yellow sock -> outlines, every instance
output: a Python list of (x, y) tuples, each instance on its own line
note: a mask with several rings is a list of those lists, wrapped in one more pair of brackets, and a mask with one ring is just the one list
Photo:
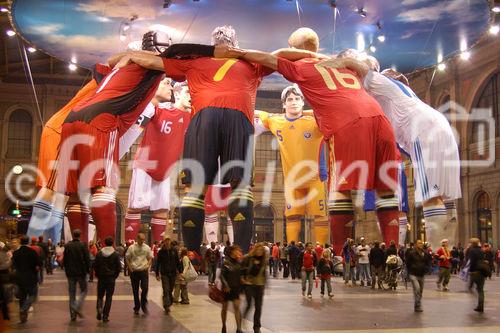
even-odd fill
[(296, 242), (300, 241), (299, 238), (300, 233), (301, 229), (301, 225), (300, 221), (287, 221), (286, 224), (286, 230), (287, 242), (289, 243), (293, 240)]
[(318, 221), (314, 221), (314, 234), (316, 242), (319, 242), (323, 247), (325, 243), (329, 243), (329, 225), (328, 220), (320, 220)]

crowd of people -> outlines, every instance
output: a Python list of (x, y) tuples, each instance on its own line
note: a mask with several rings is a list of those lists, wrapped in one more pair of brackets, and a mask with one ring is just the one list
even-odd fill
[[(116, 280), (122, 272), (130, 277), (134, 302), (133, 313), (148, 315), (148, 291), (150, 274), (154, 274), (162, 286), (164, 311), (167, 316), (173, 304), (189, 304), (188, 284), (199, 275), (207, 274), (209, 288), (219, 289), (223, 296), (221, 303), (222, 332), (226, 332), (226, 321), (229, 302), (233, 302), (233, 310), (239, 333), (242, 321), (254, 306), (254, 332), (260, 332), (264, 291), (268, 277), (301, 280), (301, 294), (311, 300), (314, 287), (320, 285), (320, 295), (333, 298), (332, 277), (337, 275), (342, 277), (346, 285), (383, 289), (381, 284), (394, 269), (398, 269), (394, 289), (399, 279), (409, 281), (413, 287), (415, 312), (423, 311), (422, 298), (425, 276), (437, 273), (436, 288), (444, 292), (449, 292), (450, 275), (459, 275), (462, 280), (467, 280), (470, 292), (475, 285), (478, 296), (478, 303), (474, 311), (484, 312), (484, 281), (495, 273), (500, 276), (500, 249), (494, 252), (490, 244), (480, 245), (478, 238), (472, 238), (466, 249), (459, 244), (450, 248), (448, 240), (443, 239), (439, 248), (434, 250), (420, 240), (397, 249), (393, 241), (389, 246), (378, 241), (368, 242), (362, 237), (356, 242), (348, 237), (340, 253), (335, 253), (329, 244), (295, 243), (253, 243), (245, 256), (237, 245), (212, 242), (201, 246), (202, 259), (200, 263), (186, 248), (169, 238), (152, 244), (153, 249), (147, 244), (145, 234), (139, 233), (133, 243), (115, 246), (112, 236), (105, 238), (103, 242), (81, 242), (81, 231), (75, 229), (72, 240), (55, 246), (51, 242), (24, 236), (14, 239), (7, 244), (0, 242), (0, 302), (3, 319), (10, 320), (8, 303), (15, 295), (19, 300), (19, 317), (22, 324), (28, 320), (28, 312), (37, 298), (39, 285), (44, 283), (43, 274), (53, 274), (54, 266), (64, 270), (68, 284), (70, 321), (74, 321), (83, 316), (82, 307), (88, 292), (88, 283), (93, 281), (92, 276), (97, 277), (96, 319), (105, 323), (109, 321)], [(246, 307), (241, 307), (240, 294), (246, 299)]]

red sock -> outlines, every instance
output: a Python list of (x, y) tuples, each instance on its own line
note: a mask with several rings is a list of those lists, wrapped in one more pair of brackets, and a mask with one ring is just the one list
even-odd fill
[(151, 233), (152, 237), (151, 241), (153, 244), (155, 240), (156, 241), (161, 242), (163, 238), (166, 226), (166, 219), (164, 218), (153, 217), (151, 220)]
[(102, 243), (106, 237), (110, 236), (116, 239), (115, 235), (116, 233), (116, 199), (114, 194), (99, 192), (98, 191), (93, 194), (91, 199), (92, 205), (91, 213), (93, 217), (96, 227), (97, 240)]
[(398, 248), (399, 240), (399, 212), (398, 201), (397, 197), (393, 196), (385, 196), (376, 200), (376, 212), (379, 224), (384, 241), (388, 247), (390, 243), (393, 240)]
[(127, 241), (131, 240), (135, 240), (140, 230), (141, 224), (141, 214), (139, 213), (126, 213), (125, 220), (125, 240)]
[(332, 205), (329, 208), (329, 218), (331, 234), (331, 240), (332, 246), (337, 256), (341, 255), (342, 249), (347, 238), (352, 238), (352, 234), (353, 224), (355, 219), (354, 214), (354, 207), (351, 199), (338, 199), (333, 201)]
[(345, 242), (347, 238), (352, 238), (352, 230), (354, 219), (354, 214), (334, 214), (329, 216), (330, 227), (331, 233), (331, 239), (332, 247), (336, 256), (341, 255), (342, 249)]
[(80, 240), (83, 242), (88, 242), (88, 233), (89, 215), (89, 211), (88, 207), (82, 204), (78, 201), (70, 201), (67, 205), (67, 213), (68, 221), (70, 225), (70, 228), (72, 232), (76, 229), (79, 229), (81, 232), (81, 236)]

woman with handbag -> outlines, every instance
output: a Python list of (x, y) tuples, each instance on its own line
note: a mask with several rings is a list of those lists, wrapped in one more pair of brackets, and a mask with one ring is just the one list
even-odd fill
[(187, 286), (189, 281), (187, 281), (186, 276), (191, 264), (188, 256), (188, 252), (187, 248), (182, 247), (180, 251), (180, 258), (182, 270), (180, 274), (178, 274), (175, 283), (173, 299), (173, 303), (179, 303), (179, 295), (180, 293), (181, 300), (180, 304), (189, 304), (189, 299)]
[(233, 307), (237, 328), (236, 333), (242, 333), (241, 328), (241, 323), (240, 300), (239, 296), (242, 290), (242, 267), (239, 261), (241, 254), (239, 246), (228, 246), (223, 266), (222, 266), (220, 277), (224, 294), (224, 300), (222, 304), (221, 316), (222, 322), (222, 333), (226, 333), (226, 321), (229, 301), (233, 302)]

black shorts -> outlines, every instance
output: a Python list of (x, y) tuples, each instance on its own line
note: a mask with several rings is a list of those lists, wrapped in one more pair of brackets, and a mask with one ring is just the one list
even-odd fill
[(185, 135), (183, 158), (183, 167), (182, 180), (183, 184), (200, 185), (208, 185), (220, 183), (218, 175), (220, 158), (221, 183), (241, 183), (250, 184), (253, 177), (254, 133), (253, 125), (243, 112), (233, 109), (209, 107), (202, 110), (195, 114), (190, 123)]

